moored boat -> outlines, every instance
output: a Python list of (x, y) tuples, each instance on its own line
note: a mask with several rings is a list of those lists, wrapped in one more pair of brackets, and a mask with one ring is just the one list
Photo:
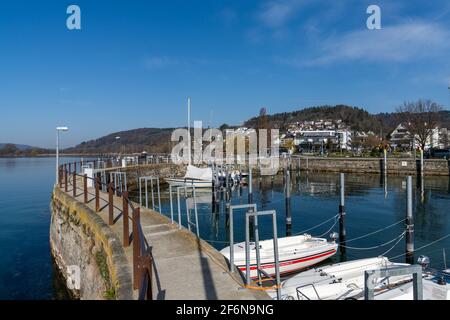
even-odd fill
[(170, 185), (175, 186), (195, 186), (195, 188), (212, 188), (212, 172), (211, 168), (198, 168), (188, 164), (185, 176), (181, 178), (167, 178), (164, 180), (170, 184)]
[[(374, 270), (408, 265), (389, 261), (387, 257), (378, 257), (372, 258), (362, 259), (314, 268), (298, 274), (282, 282), (281, 293), (281, 299), (286, 300), (334, 300), (357, 299), (361, 297), (364, 293), (364, 272), (367, 270)], [(380, 291), (393, 285), (397, 285), (411, 280), (411, 275), (397, 276), (379, 279), (375, 286), (375, 291)], [(268, 291), (269, 295), (276, 299), (276, 292)]]
[[(450, 269), (446, 269), (441, 271), (429, 268), (428, 267), (430, 261), (427, 256), (421, 255), (418, 259), (418, 264), (422, 265), (423, 268), (422, 273), (422, 300), (450, 300)], [(400, 285), (388, 290), (385, 290), (373, 296), (375, 300), (414, 300), (414, 285), (412, 281)]]
[[(316, 264), (332, 256), (336, 253), (338, 245), (333, 241), (328, 241), (323, 238), (316, 238), (306, 234), (290, 237), (278, 238), (279, 266), (281, 275), (296, 272)], [(275, 269), (273, 239), (265, 240), (259, 241), (261, 269), (267, 274), (271, 276), (275, 275)], [(241, 272), (246, 276), (245, 242), (234, 244), (234, 263)], [(257, 277), (256, 247), (254, 241), (250, 245), (250, 275), (253, 279)], [(227, 259), (230, 259), (230, 247), (226, 247), (220, 251)]]

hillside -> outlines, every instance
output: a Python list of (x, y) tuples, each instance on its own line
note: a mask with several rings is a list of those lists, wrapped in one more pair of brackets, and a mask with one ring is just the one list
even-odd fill
[[(336, 120), (341, 119), (354, 130), (361, 131), (372, 131), (378, 134), (381, 132), (385, 135), (391, 132), (398, 124), (400, 120), (397, 113), (390, 113), (370, 114), (365, 110), (360, 108), (343, 105), (325, 106), (313, 107), (291, 112), (279, 113), (271, 115), (267, 115), (267, 119), (273, 128), (277, 128), (283, 130), (290, 123), (305, 121), (320, 120)], [(442, 127), (450, 128), (450, 111), (442, 111), (440, 118)], [(257, 126), (260, 117), (254, 117), (245, 122), (245, 126), (249, 127), (253, 127)]]
[[(124, 153), (133, 153), (145, 151), (155, 153), (165, 153), (170, 152), (170, 139), (173, 128), (141, 128), (131, 130), (112, 133), (106, 136), (91, 141), (83, 142), (72, 148), (65, 149), (64, 152), (71, 153)], [(120, 137), (120, 139), (116, 139), (116, 137)]]
[[(291, 112), (279, 113), (266, 116), (272, 127), (283, 130), (289, 123), (317, 120), (337, 120), (341, 119), (353, 129), (356, 130), (379, 132), (383, 127), (381, 119), (369, 113), (363, 109), (344, 105), (339, 105), (335, 106), (327, 106), (313, 107)], [(254, 117), (246, 122), (245, 125), (249, 127), (253, 127), (257, 125), (259, 117)]]
[[(287, 124), (299, 121), (324, 120), (336, 120), (341, 119), (354, 130), (363, 131), (372, 131), (378, 134), (381, 132), (385, 135), (389, 134), (398, 124), (398, 115), (395, 113), (389, 113), (371, 114), (363, 109), (344, 105), (338, 105), (336, 106), (324, 106), (308, 108), (292, 112), (280, 113), (266, 116), (271, 127), (283, 130)], [(145, 151), (151, 153), (169, 153), (171, 150), (170, 137), (174, 128), (142, 128), (125, 131), (112, 133), (106, 136), (91, 141), (83, 142), (75, 147), (64, 150), (65, 152), (72, 153), (135, 153)], [(441, 117), (442, 126), (450, 129), (450, 111), (441, 111)], [(251, 127), (256, 127), (260, 117), (254, 117), (245, 122), (244, 126)], [(230, 127), (224, 124), (220, 129)], [(115, 138), (120, 136), (120, 140)]]
[(20, 144), (4, 143), (0, 143), (0, 149), (4, 149), (6, 145), (14, 145), (17, 149), (21, 151), (35, 149), (39, 149), (39, 148), (27, 145)]
[(33, 156), (50, 153), (52, 152), (51, 150), (35, 147), (27, 145), (18, 144), (6, 143), (0, 143), (0, 156), (10, 157), (11, 156)]

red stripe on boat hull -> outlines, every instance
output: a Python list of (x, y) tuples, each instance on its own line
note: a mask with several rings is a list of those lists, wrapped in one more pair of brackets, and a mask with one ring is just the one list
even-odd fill
[[(328, 256), (334, 255), (337, 251), (338, 250), (334, 249), (333, 250), (318, 254), (303, 258), (296, 259), (283, 261), (280, 262), (280, 267), (281, 267), (298, 264), (304, 262), (313, 260), (321, 258)], [(269, 264), (263, 264), (261, 265), (262, 269), (274, 268), (275, 266), (274, 262)], [(294, 269), (283, 272), (280, 273), (282, 274), (290, 273), (304, 268), (306, 267), (306, 266), (305, 267), (301, 267), (297, 269)], [(256, 270), (258, 266), (254, 265), (250, 265), (250, 271)], [(238, 269), (244, 272), (246, 271), (246, 267), (244, 266), (239, 266)]]

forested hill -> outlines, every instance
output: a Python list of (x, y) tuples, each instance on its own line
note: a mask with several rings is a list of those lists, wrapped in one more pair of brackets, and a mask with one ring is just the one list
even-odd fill
[(173, 128), (140, 128), (131, 130), (112, 133), (106, 136), (97, 139), (84, 142), (72, 148), (63, 150), (68, 153), (107, 153), (111, 152), (116, 153), (122, 152), (132, 153), (145, 151), (155, 153), (165, 153), (170, 152), (170, 140)]
[[(369, 113), (365, 110), (360, 108), (343, 105), (338, 105), (336, 106), (327, 106), (313, 107), (291, 112), (278, 113), (271, 115), (267, 115), (267, 119), (271, 126), (275, 128), (284, 129), (288, 124), (302, 121), (325, 120), (341, 120), (355, 130), (362, 130), (366, 131), (371, 130), (378, 133), (382, 127), (381, 119), (380, 119)], [(256, 126), (260, 117), (254, 117), (246, 122), (245, 125), (249, 127)]]
[[(308, 108), (292, 112), (280, 113), (266, 116), (271, 127), (284, 129), (288, 124), (299, 121), (326, 120), (336, 120), (341, 119), (354, 130), (365, 131), (372, 131), (377, 134), (382, 133), (385, 135), (390, 133), (397, 125), (399, 120), (396, 113), (382, 113), (374, 115), (369, 113), (363, 109), (359, 108), (342, 105), (336, 106), (325, 106)], [(113, 133), (97, 139), (84, 142), (72, 148), (63, 151), (70, 153), (120, 153), (141, 152), (145, 151), (149, 153), (167, 153), (171, 151), (171, 146), (170, 142), (171, 134), (174, 128), (141, 128), (131, 130)], [(450, 128), (450, 111), (442, 111), (440, 117), (443, 127)], [(244, 126), (251, 127), (257, 127), (260, 117), (254, 117), (245, 122)], [(228, 127), (225, 123), (220, 129)], [(120, 140), (115, 138), (120, 136)]]
[[(354, 130), (363, 131), (372, 131), (377, 134), (381, 131), (385, 134), (391, 132), (397, 125), (399, 121), (398, 113), (389, 113), (371, 114), (364, 109), (345, 105), (338, 105), (334, 106), (323, 106), (307, 108), (298, 111), (279, 113), (265, 116), (272, 127), (284, 130), (288, 124), (302, 121), (323, 120), (338, 120), (340, 119)], [(442, 126), (450, 129), (450, 111), (441, 111), (441, 117)], [(260, 116), (249, 119), (245, 122), (245, 126), (250, 127), (255, 127), (260, 120)]]

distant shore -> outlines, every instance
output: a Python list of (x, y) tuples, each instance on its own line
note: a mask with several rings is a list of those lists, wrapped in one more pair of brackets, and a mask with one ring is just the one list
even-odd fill
[[(0, 155), (0, 158), (37, 158), (56, 157), (56, 153), (49, 153), (45, 154), (30, 154), (10, 155)], [(105, 156), (101, 154), (79, 154), (75, 153), (71, 154), (65, 153), (60, 153), (59, 156), (62, 157), (92, 157)]]

